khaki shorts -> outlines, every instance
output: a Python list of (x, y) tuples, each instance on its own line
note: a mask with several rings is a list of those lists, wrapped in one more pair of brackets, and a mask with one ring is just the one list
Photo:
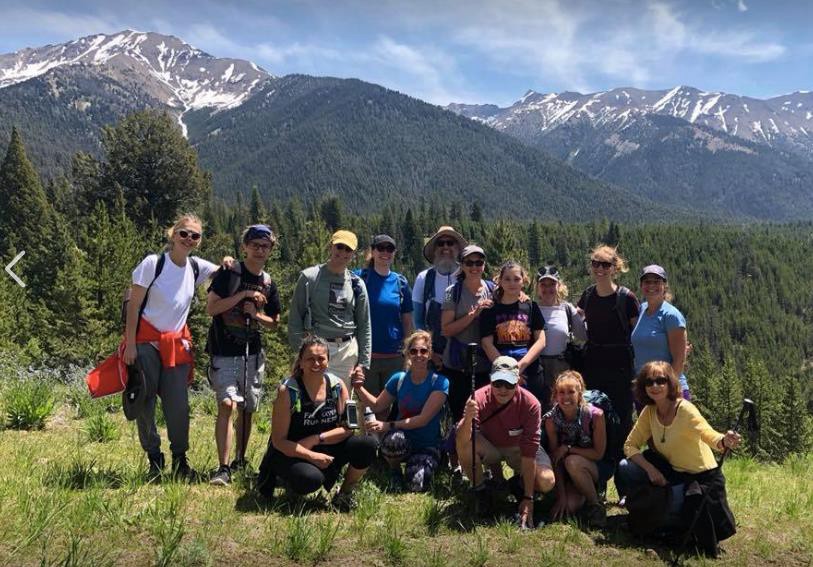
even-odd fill
[(328, 371), (338, 376), (350, 390), (351, 386), (349, 376), (358, 363), (358, 344), (356, 338), (354, 337), (347, 341), (338, 343), (333, 341), (328, 340), (329, 359), (328, 366)]
[[(519, 446), (496, 447), (478, 432), (476, 439), (476, 450), (481, 459), (483, 464), (489, 466), (494, 464), (498, 464), (504, 461), (517, 473), (521, 472), (521, 454)], [(543, 447), (539, 446), (535, 458), (535, 462), (538, 467), (552, 469), (551, 460)]]
[(256, 355), (250, 355), (248, 359), (246, 385), (249, 393), (245, 393), (243, 387), (245, 370), (243, 357), (212, 356), (208, 375), (210, 384), (215, 393), (218, 404), (228, 399), (232, 399), (236, 396), (243, 397), (245, 401), (245, 410), (250, 413), (256, 412), (259, 404), (263, 377), (265, 369), (265, 356), (261, 353)]

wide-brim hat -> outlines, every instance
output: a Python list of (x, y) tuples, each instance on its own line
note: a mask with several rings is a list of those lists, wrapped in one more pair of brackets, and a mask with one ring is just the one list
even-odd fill
[(127, 366), (127, 384), (122, 394), (122, 405), (125, 416), (128, 420), (132, 421), (136, 419), (140, 416), (144, 409), (147, 396), (147, 385), (143, 370), (137, 360), (132, 364)]
[(462, 250), (468, 243), (463, 236), (450, 226), (441, 226), (435, 234), (429, 237), (423, 249), (423, 257), (430, 263), (434, 262), (433, 252), (436, 242), (440, 237), (447, 236), (452, 238), (457, 242), (459, 250)]

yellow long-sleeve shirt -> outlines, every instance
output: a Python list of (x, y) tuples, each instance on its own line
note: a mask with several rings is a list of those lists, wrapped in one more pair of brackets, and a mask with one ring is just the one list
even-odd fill
[(698, 473), (715, 468), (717, 464), (711, 448), (716, 448), (723, 435), (712, 428), (692, 403), (685, 400), (680, 400), (675, 418), (671, 425), (663, 426), (657, 416), (656, 406), (648, 405), (644, 408), (624, 444), (624, 452), (627, 458), (641, 452), (640, 448), (652, 438), (654, 442), (654, 448), (665, 457), (674, 469), (679, 472)]

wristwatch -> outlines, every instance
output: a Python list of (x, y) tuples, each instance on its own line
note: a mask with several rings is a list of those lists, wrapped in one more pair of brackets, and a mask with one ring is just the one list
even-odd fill
[(324, 437), (322, 432), (321, 431), (318, 435), (318, 439), (320, 444), (324, 443)]

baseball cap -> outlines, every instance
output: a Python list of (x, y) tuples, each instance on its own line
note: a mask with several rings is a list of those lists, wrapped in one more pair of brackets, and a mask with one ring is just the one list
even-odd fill
[(338, 230), (332, 235), (331, 240), (331, 245), (339, 244), (343, 244), (350, 248), (351, 250), (355, 251), (357, 248), (358, 242), (357, 238), (355, 234), (349, 231), (345, 230)]
[(273, 242), (274, 238), (273, 232), (271, 228), (263, 224), (250, 225), (244, 232), (243, 237), (243, 243), (245, 244), (253, 240), (258, 240), (265, 239)]
[(373, 237), (373, 238), (369, 247), (373, 248), (381, 244), (390, 244), (394, 247), (397, 247), (395, 240), (390, 236), (385, 234), (381, 234)]
[(642, 269), (640, 275), (639, 279), (643, 279), (646, 275), (655, 275), (666, 281), (668, 280), (666, 272), (664, 268), (656, 264), (652, 264), (647, 266)]
[(550, 279), (559, 282), (559, 274), (558, 269), (554, 266), (549, 265), (539, 268), (537, 272), (537, 281), (541, 281), (543, 279)]
[(514, 385), (518, 383), (519, 379), (519, 375), (518, 362), (514, 358), (507, 356), (500, 356), (495, 359), (492, 364), (490, 379), (491, 382), (500, 381), (504, 381)]
[(465, 247), (462, 251), (460, 255), (461, 260), (473, 254), (481, 254), (485, 259), (485, 253), (481, 247), (473, 244)]

